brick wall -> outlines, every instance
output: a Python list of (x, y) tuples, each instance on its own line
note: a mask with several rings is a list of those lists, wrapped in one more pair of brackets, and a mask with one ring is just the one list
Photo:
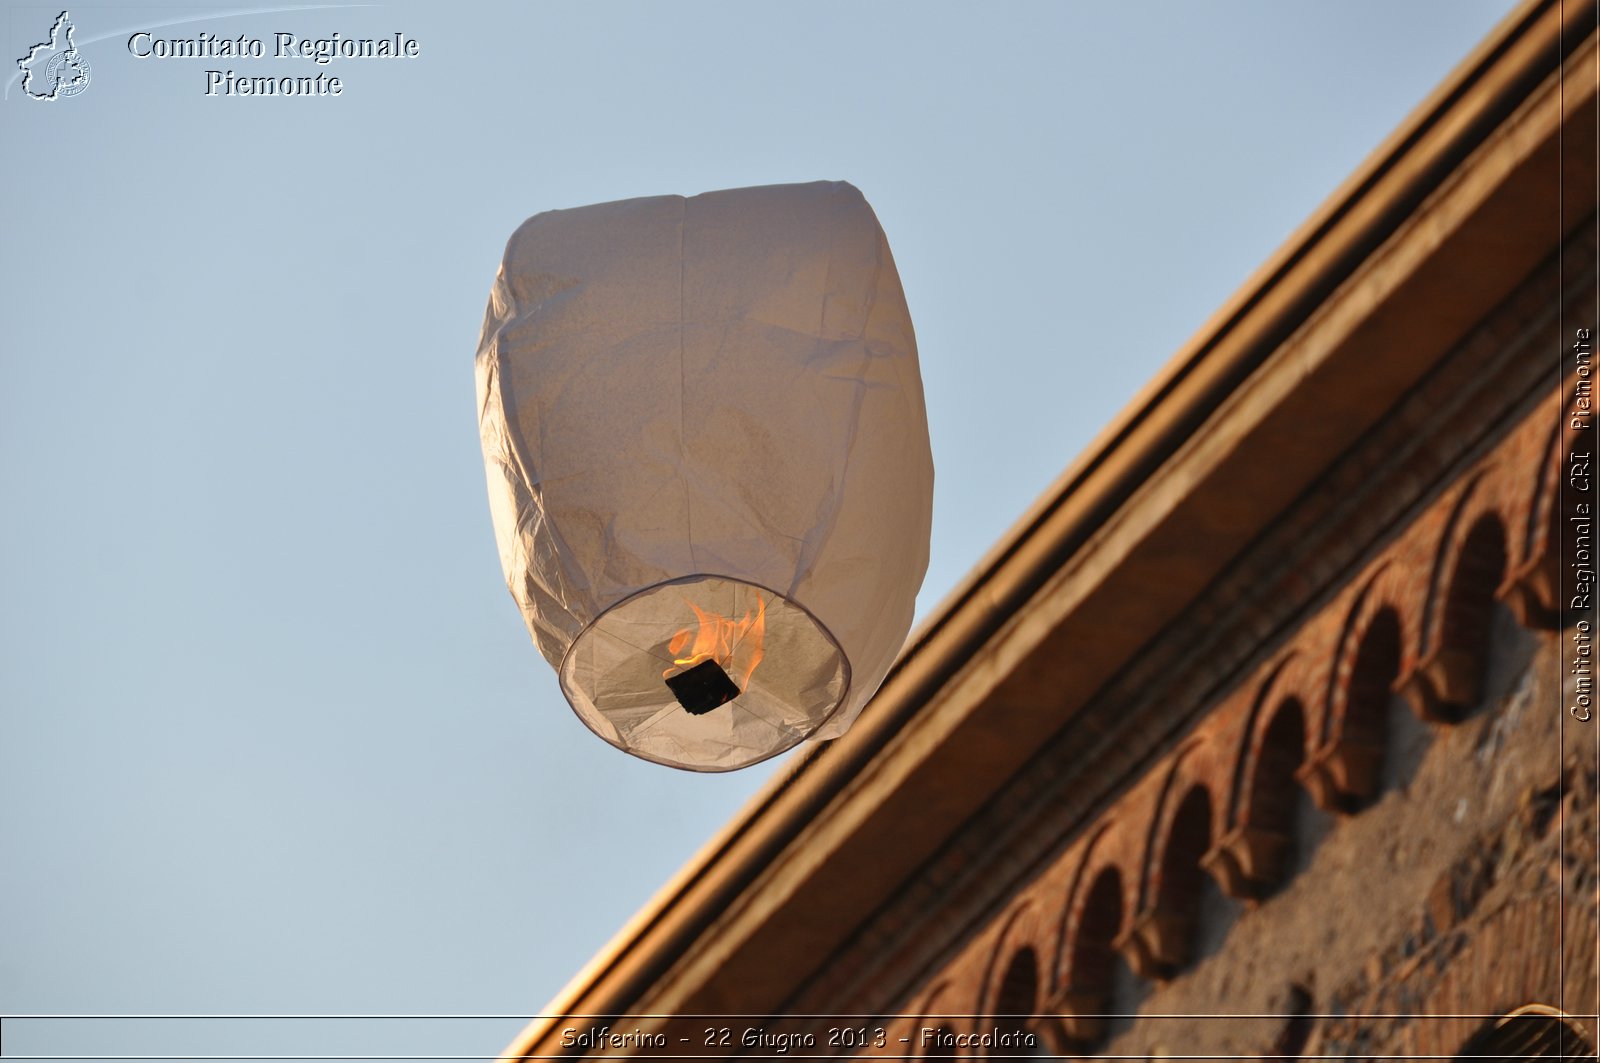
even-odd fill
[(1395, 532), (1336, 596), (1307, 619), (1280, 650), (1206, 713), (1188, 737), (1115, 801), (932, 978), (891, 1031), (919, 1046), (923, 1027), (973, 1034), (998, 1028), (985, 1014), (1026, 1011), (1043, 1050), (1143, 1057), (1311, 1052), (1383, 1058), (1399, 1053), (1452, 1054), (1490, 1017), (1533, 1002), (1591, 1015), (1576, 1022), (1592, 1041), (1595, 1031), (1595, 729), (1566, 714), (1570, 630), (1562, 626), (1557, 550), (1558, 486), (1576, 436), (1557, 427), (1560, 393), (1544, 404)]

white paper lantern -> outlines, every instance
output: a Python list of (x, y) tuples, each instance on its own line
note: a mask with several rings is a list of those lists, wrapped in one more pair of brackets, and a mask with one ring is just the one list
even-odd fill
[(849, 183), (820, 182), (636, 199), (536, 215), (513, 234), (493, 288), (477, 354), (477, 389), (490, 501), (504, 574), (539, 649), (558, 671), (562, 690), (582, 721), (611, 744), (650, 761), (715, 772), (750, 765), (809, 739), (841, 735), (878, 687), (905, 639), (928, 558), (933, 471), (913, 330), (888, 244), (869, 205)]

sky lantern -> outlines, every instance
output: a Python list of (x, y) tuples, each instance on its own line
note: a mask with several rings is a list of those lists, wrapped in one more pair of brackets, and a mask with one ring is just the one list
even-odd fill
[(492, 290), (476, 358), (478, 405), (490, 503), (504, 575), (534, 639), (579, 718), (606, 742), (643, 759), (690, 770), (725, 771), (756, 763), (805, 741), (842, 735), (878, 687), (906, 638), (928, 559), (933, 472), (914, 334), (890, 248), (873, 212), (857, 189), (839, 181), (634, 199), (538, 214), (512, 235)]

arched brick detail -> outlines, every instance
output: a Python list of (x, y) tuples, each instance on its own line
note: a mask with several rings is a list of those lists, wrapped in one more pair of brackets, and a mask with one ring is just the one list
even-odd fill
[[(1576, 515), (1574, 492), (1563, 492), (1562, 487), (1572, 453), (1591, 451), (1582, 431), (1574, 429), (1564, 416), (1551, 434), (1533, 479), (1538, 489), (1526, 508), (1516, 508), (1527, 516), (1512, 529), (1521, 532), (1520, 541), (1511, 544), (1514, 561), (1500, 592), (1502, 597), (1523, 626), (1551, 630), (1560, 626), (1567, 611), (1559, 600), (1561, 526), (1566, 519)], [(1590, 454), (1590, 476), (1595, 473), (1594, 456)]]
[(915, 1012), (916, 1017), (907, 1033), (911, 1040), (911, 1055), (920, 1059), (932, 1060), (959, 1057), (964, 1054), (960, 1047), (941, 1045), (936, 1037), (931, 1045), (924, 1046), (921, 1039), (922, 1028), (928, 1028), (937, 1031), (947, 1031), (952, 1034), (967, 1032), (969, 1020), (951, 1017), (957, 1014), (964, 1014), (966, 1009), (954, 1003), (957, 994), (952, 980), (945, 979), (936, 984), (925, 996)]
[(1550, 524), (1559, 491), (1564, 453), (1570, 450), (1573, 433), (1563, 424), (1557, 407), (1549, 421), (1554, 425), (1547, 433), (1542, 450), (1538, 455), (1536, 467), (1524, 470), (1525, 475), (1530, 476), (1534, 485), (1533, 495), (1522, 512), (1524, 516), (1519, 528), (1520, 532), (1515, 556), (1517, 565), (1526, 565), (1544, 553), (1549, 541)]
[(1093, 1043), (1103, 1035), (1105, 1026), (1103, 1015), (1111, 998), (1118, 955), (1115, 944), (1127, 923), (1126, 890), (1120, 873), (1115, 865), (1107, 864), (1102, 867), (1088, 883), (1082, 899), (1082, 918), (1078, 932), (1071, 939), (1065, 992), (1057, 994), (1055, 1009), (1063, 1018), (1067, 1037), (1080, 1044)]
[(1430, 576), (1419, 625), (1418, 646), (1421, 653), (1425, 654), (1438, 642), (1445, 596), (1454, 562), (1454, 555), (1460, 549), (1464, 530), (1472, 525), (1484, 506), (1479, 488), (1483, 485), (1488, 470), (1479, 469), (1463, 482), (1445, 520)]
[[(1474, 519), (1485, 509), (1493, 509), (1505, 518), (1507, 540), (1508, 570), (1514, 569), (1519, 559), (1527, 555), (1530, 516), (1535, 508), (1548, 470), (1539, 464), (1537, 472), (1530, 473), (1530, 466), (1548, 461), (1552, 435), (1542, 429), (1546, 421), (1541, 420), (1524, 428), (1500, 450), (1485, 458), (1475, 478)], [(1473, 520), (1464, 520), (1462, 526), (1469, 527)]]
[(1122, 892), (1119, 896), (1119, 909), (1124, 912), (1129, 910), (1126, 885), (1128, 878), (1108, 846), (1101, 843), (1113, 834), (1115, 820), (1107, 818), (1094, 826), (1076, 852), (1065, 856), (1073, 864), (1057, 929), (1056, 961), (1051, 976), (1051, 992), (1055, 992), (1072, 987), (1072, 948), (1082, 928), (1088, 892), (1097, 876), (1108, 869), (1115, 873)]
[(1507, 573), (1509, 552), (1506, 520), (1481, 495), (1475, 499), (1470, 487), (1447, 526), (1434, 564), (1421, 637), (1421, 652), (1398, 686), (1420, 719), (1445, 722), (1457, 721), (1479, 698), (1495, 600)]
[(1013, 949), (997, 983), (990, 1013), (994, 1016), (994, 1027), (1001, 1032), (1019, 1034), (1032, 1031), (1039, 1025), (1035, 1018), (1044, 1010), (1041, 987), (1043, 979), (1042, 965), (1037, 948), (1022, 943)]
[(1386, 741), (1386, 711), (1390, 693), (1405, 671), (1405, 662), (1410, 658), (1402, 609), (1395, 604), (1404, 570), (1398, 565), (1384, 564), (1356, 596), (1343, 628), (1328, 679), (1319, 742), (1298, 776), (1320, 808), (1348, 813), (1362, 806), (1378, 789)]
[(1044, 1014), (1049, 990), (1050, 957), (1046, 950), (1048, 940), (1041, 906), (1026, 897), (1013, 909), (991, 953), (979, 995), (978, 1014), (992, 1017), (992, 1026), (1006, 1032), (1032, 1031), (1053, 1043), (1059, 1040), (1059, 1030), (1045, 1030)]
[(1298, 769), (1306, 762), (1311, 745), (1305, 700), (1291, 692), (1302, 669), (1295, 667), (1301, 658), (1292, 652), (1273, 667), (1259, 689), (1246, 721), (1229, 786), (1229, 806), (1222, 833), (1203, 859), (1205, 867), (1231, 897), (1249, 899), (1264, 897), (1280, 882), (1293, 837), (1295, 796)]
[(1145, 978), (1169, 979), (1190, 960), (1196, 928), (1201, 889), (1206, 872), (1201, 860), (1216, 842), (1215, 825), (1220, 817), (1206, 769), (1211, 763), (1206, 742), (1194, 742), (1180, 751), (1167, 775), (1147, 841), (1140, 888), (1140, 903), (1131, 922), (1115, 944), (1136, 974)]
[(1209, 745), (1203, 737), (1193, 737), (1174, 753), (1161, 781), (1154, 810), (1145, 833), (1144, 844), (1139, 863), (1135, 911), (1141, 911), (1150, 906), (1159, 890), (1159, 871), (1178, 805), (1192, 787), (1199, 785), (1211, 787), (1211, 773), (1207, 773)]
[(1105, 1024), (1101, 1017), (1111, 997), (1114, 970), (1118, 957), (1115, 944), (1127, 926), (1133, 906), (1133, 875), (1118, 863), (1108, 846), (1097, 844), (1110, 832), (1110, 824), (1102, 824), (1087, 846), (1073, 879), (1064, 914), (1050, 1009), (1062, 1018), (1064, 1036), (1075, 1045), (1092, 1044), (1103, 1035)]
[(1040, 1009), (1047, 987), (1045, 977), (1047, 969), (1041, 955), (1045, 938), (1039, 906), (1026, 897), (1014, 906), (992, 948), (974, 1010), (981, 1015), (999, 1014), (997, 1006), (1005, 976), (1014, 955), (1021, 949), (1032, 951), (1037, 966), (1034, 1011)]
[(1310, 746), (1305, 704), (1295, 695), (1287, 695), (1278, 701), (1269, 713), (1264, 713), (1255, 732), (1241, 811), (1241, 823), (1272, 831), (1285, 832), (1291, 829), (1293, 818), (1292, 805), (1298, 769), (1307, 759)]
[(1227, 828), (1240, 823), (1255, 748), (1258, 744), (1258, 735), (1271, 715), (1271, 709), (1284, 697), (1283, 690), (1290, 685), (1291, 667), (1297, 664), (1304, 656), (1292, 649), (1266, 669), (1265, 676), (1260, 682), (1252, 699), (1237, 741), (1234, 766), (1227, 790), (1228, 798), (1223, 822)]

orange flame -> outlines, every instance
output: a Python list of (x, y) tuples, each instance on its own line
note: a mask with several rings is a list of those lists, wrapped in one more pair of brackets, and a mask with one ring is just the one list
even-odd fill
[[(697, 627), (685, 627), (674, 634), (668, 644), (668, 651), (675, 655), (674, 666), (664, 671), (663, 678), (707, 660), (713, 660), (726, 672), (742, 693), (747, 687), (751, 676), (764, 657), (765, 601), (758, 597), (758, 607), (753, 613), (749, 610), (737, 621), (704, 611), (692, 602), (687, 602), (697, 618)], [(686, 646), (688, 650), (687, 656), (682, 656)]]

